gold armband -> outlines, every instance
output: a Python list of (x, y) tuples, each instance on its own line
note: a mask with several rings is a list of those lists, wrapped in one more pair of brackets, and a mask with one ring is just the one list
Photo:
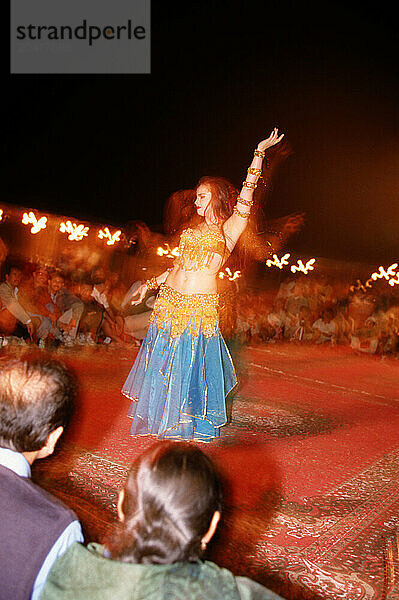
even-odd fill
[(257, 185), (258, 184), (254, 182), (250, 182), (246, 180), (245, 180), (242, 185), (250, 189), (256, 189)]
[(240, 217), (246, 219), (250, 217), (250, 212), (244, 213), (239, 210), (237, 206), (235, 206), (233, 210), (233, 213), (237, 214)]
[(261, 169), (258, 169), (251, 167), (250, 166), (247, 170), (248, 173), (256, 176), (261, 177)]
[(237, 197), (237, 202), (238, 202), (246, 206), (252, 206), (253, 204), (253, 200), (248, 200), (244, 199), (240, 196)]
[(254, 156), (258, 157), (263, 159), (265, 156), (265, 151), (262, 151), (258, 149), (255, 149), (254, 154)]

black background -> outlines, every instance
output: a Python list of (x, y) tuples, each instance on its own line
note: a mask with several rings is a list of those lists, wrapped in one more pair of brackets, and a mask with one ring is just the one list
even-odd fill
[(284, 3), (260, 2), (200, 2), (172, 3), (159, 0), (152, 2), (152, 73), (148, 75), (10, 75), (8, 59), (3, 62), (3, 109), (1, 180), (3, 201), (55, 212), (75, 218), (88, 218), (123, 227), (128, 220), (141, 219), (154, 228), (161, 226), (163, 202), (177, 189), (193, 187), (202, 174), (224, 175), (240, 185), (256, 143), (278, 125), (294, 151), (278, 172), (267, 210), (272, 218), (296, 211), (306, 211), (304, 229), (291, 240), (296, 251), (317, 256), (358, 260), (387, 265), (399, 259), (399, 175), (398, 60), (395, 17), (384, 4), (321, 2)]

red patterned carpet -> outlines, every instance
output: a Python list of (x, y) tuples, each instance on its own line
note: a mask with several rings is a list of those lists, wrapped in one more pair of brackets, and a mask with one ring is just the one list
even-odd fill
[[(223, 524), (211, 550), (210, 558), (238, 574), (249, 575), (288, 598), (366, 600), (399, 597), (396, 556), (393, 542), (399, 524), (399, 362), (391, 359), (382, 362), (374, 357), (354, 355), (348, 348), (326, 348), (271, 344), (243, 350), (235, 359), (241, 383), (233, 398), (232, 423), (223, 429), (220, 441), (200, 446), (216, 460), (226, 479), (226, 507)], [(75, 419), (55, 456), (38, 462), (34, 469), (35, 479), (72, 506), (82, 521), (88, 539), (103, 539), (114, 525), (117, 493), (132, 458), (154, 442), (153, 438), (133, 438), (129, 436), (130, 421), (126, 415), (129, 402), (119, 391), (134, 358), (134, 352), (91, 349), (62, 351), (58, 356), (76, 370), (81, 388)]]

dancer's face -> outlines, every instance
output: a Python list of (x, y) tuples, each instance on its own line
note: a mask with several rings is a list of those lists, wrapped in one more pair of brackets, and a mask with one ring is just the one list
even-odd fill
[(209, 216), (212, 212), (212, 203), (211, 205), (212, 194), (210, 188), (207, 184), (200, 184), (196, 190), (196, 195), (195, 204), (197, 211), (199, 215), (204, 217)]

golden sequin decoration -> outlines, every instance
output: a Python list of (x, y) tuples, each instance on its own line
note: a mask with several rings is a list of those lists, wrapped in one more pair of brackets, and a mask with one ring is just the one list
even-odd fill
[(157, 326), (161, 328), (171, 321), (171, 337), (180, 336), (191, 322), (193, 328), (192, 335), (197, 336), (202, 332), (207, 338), (216, 335), (218, 323), (218, 312), (219, 294), (182, 294), (162, 283), (150, 319), (150, 323), (156, 322)]
[(179, 249), (179, 257), (176, 262), (184, 271), (198, 270), (209, 267), (214, 257), (215, 253), (224, 256), (226, 249), (226, 244), (222, 233), (210, 230), (205, 232), (201, 232), (199, 236), (193, 229), (189, 228), (183, 231), (180, 238)]

